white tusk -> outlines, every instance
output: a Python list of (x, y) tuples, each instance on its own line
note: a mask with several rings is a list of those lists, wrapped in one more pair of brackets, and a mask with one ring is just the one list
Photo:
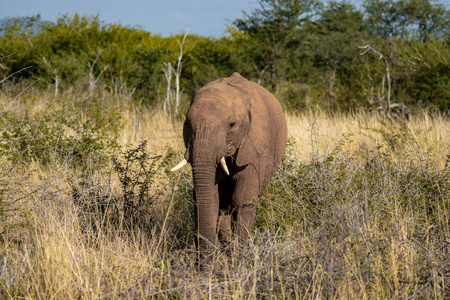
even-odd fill
[(171, 173), (172, 172), (176, 171), (180, 169), (185, 165), (187, 164), (187, 160), (185, 159), (184, 158), (181, 162), (171, 169)]
[(230, 176), (229, 171), (226, 164), (225, 157), (222, 157), (221, 161), (220, 159), (220, 163), (223, 169), (228, 176), (229, 174)]

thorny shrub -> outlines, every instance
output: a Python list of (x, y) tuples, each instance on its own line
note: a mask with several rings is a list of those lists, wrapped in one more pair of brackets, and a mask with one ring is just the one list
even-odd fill
[(322, 289), (319, 293), (327, 298), (345, 295), (341, 289), (346, 286), (350, 295), (376, 295), (377, 288), (384, 287), (387, 295), (400, 297), (421, 295), (426, 298), (436, 293), (442, 296), (450, 294), (450, 283), (448, 279), (450, 272), (449, 230), (450, 210), (450, 154), (444, 167), (429, 157), (415, 157), (410, 153), (401, 154), (390, 135), (383, 144), (372, 149), (363, 149), (351, 155), (341, 151), (334, 151), (322, 158), (317, 157), (311, 161), (298, 161), (289, 148), (278, 173), (262, 196), (257, 215), (257, 232), (264, 232), (268, 229), (279, 234), (279, 242), (298, 239), (300, 248), (308, 249), (301, 274), (285, 258), (285, 265), (281, 271), (284, 287), (293, 291), (294, 287), (311, 294), (311, 281), (319, 281)]

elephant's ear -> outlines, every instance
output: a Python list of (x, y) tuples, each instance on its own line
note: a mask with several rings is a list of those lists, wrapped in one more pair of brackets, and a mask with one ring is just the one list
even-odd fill
[(254, 121), (252, 117), (252, 113), (250, 108), (249, 114), (250, 124), (248, 131), (244, 137), (239, 148), (237, 152), (236, 161), (236, 166), (244, 166), (249, 164), (253, 161), (256, 160), (259, 155), (256, 146), (258, 143), (255, 137), (254, 131), (252, 128)]
[(228, 84), (236, 88), (240, 92), (243, 101), (247, 103), (249, 118), (249, 128), (242, 141), (237, 153), (236, 162), (237, 166), (245, 166), (255, 161), (266, 152), (268, 147), (269, 125), (269, 112), (268, 112), (264, 97), (259, 90), (263, 88), (236, 73), (234, 73), (230, 78), (236, 78), (231, 81)]

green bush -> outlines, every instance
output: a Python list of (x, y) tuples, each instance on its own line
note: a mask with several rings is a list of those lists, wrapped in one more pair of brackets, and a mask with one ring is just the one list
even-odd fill
[(147, 141), (143, 141), (136, 148), (128, 148), (120, 152), (118, 156), (112, 158), (113, 170), (117, 175), (121, 185), (122, 194), (116, 198), (121, 202), (115, 201), (111, 202), (117, 211), (111, 215), (120, 215), (130, 228), (137, 226), (149, 232), (152, 227), (152, 216), (149, 209), (152, 205), (156, 197), (160, 194), (159, 187), (155, 190), (151, 188), (157, 174), (166, 166), (167, 156), (163, 161), (161, 156), (153, 156), (152, 158), (146, 149)]
[[(186, 106), (196, 89), (219, 77), (229, 76), (236, 71), (267, 88), (279, 97), (289, 110), (302, 109), (306, 106), (320, 106), (322, 110), (333, 112), (337, 110), (350, 111), (360, 107), (374, 106), (386, 97), (386, 68), (376, 55), (360, 55), (362, 40), (367, 41), (387, 58), (392, 82), (391, 98), (393, 102), (403, 103), (412, 108), (436, 108), (445, 112), (449, 106), (449, 83), (448, 10), (440, 4), (431, 3), (427, 0), (420, 0), (415, 7), (407, 1), (366, 1), (361, 9), (348, 2), (284, 1), (258, 1), (261, 7), (233, 22), (225, 37), (215, 38), (188, 35), (183, 47), (182, 68), (180, 87), (183, 92), (182, 105)], [(14, 74), (4, 82), (31, 80), (43, 90), (54, 84), (61, 91), (73, 89), (90, 90), (94, 84), (104, 87), (112, 94), (124, 93), (146, 104), (162, 102), (166, 95), (167, 81), (163, 70), (169, 62), (176, 68), (183, 35), (164, 37), (147, 32), (140, 28), (105, 23), (97, 16), (85, 16), (74, 14), (61, 16), (55, 23), (43, 21), (40, 16), (8, 18), (0, 25), (0, 79)]]
[(57, 162), (61, 163), (67, 161), (74, 168), (81, 168), (91, 161), (92, 155), (95, 155), (99, 167), (104, 166), (116, 145), (117, 130), (120, 126), (120, 117), (105, 117), (100, 108), (93, 108), (89, 119), (81, 122), (80, 117), (64, 111), (58, 111), (42, 115), (21, 117), (10, 113), (3, 115), (2, 123), (2, 138), (5, 142), (0, 144), (0, 154), (12, 161), (22, 161), (27, 162), (36, 161), (44, 165), (48, 165)]

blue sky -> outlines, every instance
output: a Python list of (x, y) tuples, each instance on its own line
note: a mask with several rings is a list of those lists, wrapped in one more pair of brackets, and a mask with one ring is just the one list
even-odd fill
[[(210, 36), (221, 37), (225, 32), (227, 24), (234, 20), (243, 16), (242, 10), (249, 12), (254, 8), (258, 6), (256, 0), (0, 0), (0, 20), (6, 17), (29, 16), (40, 13), (43, 20), (55, 21), (60, 16), (64, 14), (72, 15), (75, 13), (93, 15), (99, 14), (101, 20), (107, 23), (119, 23), (123, 25), (135, 26), (140, 25), (147, 31), (165, 36), (182, 33), (189, 27), (189, 33), (195, 33), (204, 36)], [(444, 3), (449, 10), (450, 0), (439, 0), (438, 3)]]
[(60, 16), (64, 14), (72, 15), (75, 13), (93, 15), (99, 14), (101, 20), (107, 23), (119, 23), (123, 25), (135, 26), (140, 25), (146, 30), (152, 33), (166, 35), (184, 33), (185, 28), (189, 27), (189, 33), (195, 33), (205, 36), (222, 37), (226, 29), (226, 24), (230, 24), (234, 20), (243, 16), (242, 10), (250, 12), (252, 8), (257, 6), (256, 0), (247, 1), (243, 0), (0, 0), (0, 20), (6, 17), (29, 16), (40, 13), (43, 20), (55, 21)]

